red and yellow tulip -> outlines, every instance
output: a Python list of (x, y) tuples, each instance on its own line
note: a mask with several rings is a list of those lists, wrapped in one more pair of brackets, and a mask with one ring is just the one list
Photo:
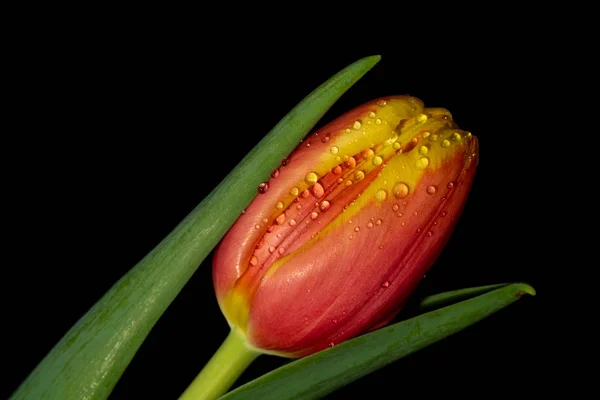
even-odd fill
[(343, 115), (306, 138), (259, 189), (259, 193), (222, 240), (214, 256), (213, 277), (218, 302), (231, 327), (243, 335), (249, 345), (263, 352), (289, 357), (305, 356), (387, 324), (396, 314), (441, 252), (456, 224), (471, 188), (478, 157), (477, 138), (459, 129), (446, 109), (426, 108), (419, 99), (407, 96), (392, 96), (371, 101)]

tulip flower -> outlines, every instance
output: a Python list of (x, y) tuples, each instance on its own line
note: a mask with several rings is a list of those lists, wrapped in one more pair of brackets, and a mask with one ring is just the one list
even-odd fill
[(477, 165), (477, 139), (469, 133), (459, 129), (446, 109), (426, 108), (419, 99), (407, 96), (394, 96), (371, 101), (343, 115), (306, 138), (258, 189), (258, 194), (222, 240), (214, 256), (213, 277), (218, 302), (231, 328), (244, 338), (248, 346), (261, 352), (293, 358), (309, 355), (358, 335), (385, 325), (395, 316), (442, 250), (453, 230), (467, 198)]

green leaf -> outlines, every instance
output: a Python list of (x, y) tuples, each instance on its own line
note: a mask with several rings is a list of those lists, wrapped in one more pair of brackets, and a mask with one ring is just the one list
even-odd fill
[(524, 294), (535, 295), (535, 290), (527, 284), (517, 283), (507, 285), (480, 296), (391, 325), (290, 363), (244, 385), (221, 397), (220, 400), (234, 400), (257, 399), (265, 400), (308, 399), (316, 399), (321, 398), (337, 389), (422, 348), (434, 343), (475, 323), (516, 301)]
[(13, 394), (12, 399), (106, 399), (153, 326), (205, 258), (216, 245), (257, 193), (257, 187), (299, 143), (340, 96), (346, 91), (379, 61), (380, 56), (372, 56), (360, 60), (348, 66), (313, 91), (282, 119), (204, 200), (162, 241), (121, 279), (70, 329)]
[(429, 310), (456, 303), (456, 302), (489, 292), (489, 291), (508, 285), (505, 283), (501, 284), (497, 284), (463, 289), (441, 293), (429, 296), (423, 299), (420, 303), (420, 310)]

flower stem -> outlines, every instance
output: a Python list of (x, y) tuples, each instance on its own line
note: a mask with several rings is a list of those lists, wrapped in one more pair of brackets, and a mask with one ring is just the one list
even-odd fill
[(235, 382), (244, 371), (261, 353), (248, 347), (243, 337), (238, 333), (232, 330), (213, 356), (181, 396), (178, 400), (212, 400), (217, 398), (226, 392)]

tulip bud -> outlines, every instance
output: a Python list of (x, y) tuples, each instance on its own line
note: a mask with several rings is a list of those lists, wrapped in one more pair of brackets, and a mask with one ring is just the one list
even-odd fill
[(394, 96), (369, 102), (343, 115), (305, 139), (259, 189), (256, 197), (222, 240), (214, 256), (213, 277), (218, 302), (230, 326), (245, 336), (247, 343), (263, 352), (288, 357), (299, 357), (310, 354), (387, 324), (397, 313), (441, 252), (455, 226), (469, 193), (477, 164), (477, 139), (469, 133), (458, 129), (447, 109), (425, 108), (419, 99), (407, 96)]

